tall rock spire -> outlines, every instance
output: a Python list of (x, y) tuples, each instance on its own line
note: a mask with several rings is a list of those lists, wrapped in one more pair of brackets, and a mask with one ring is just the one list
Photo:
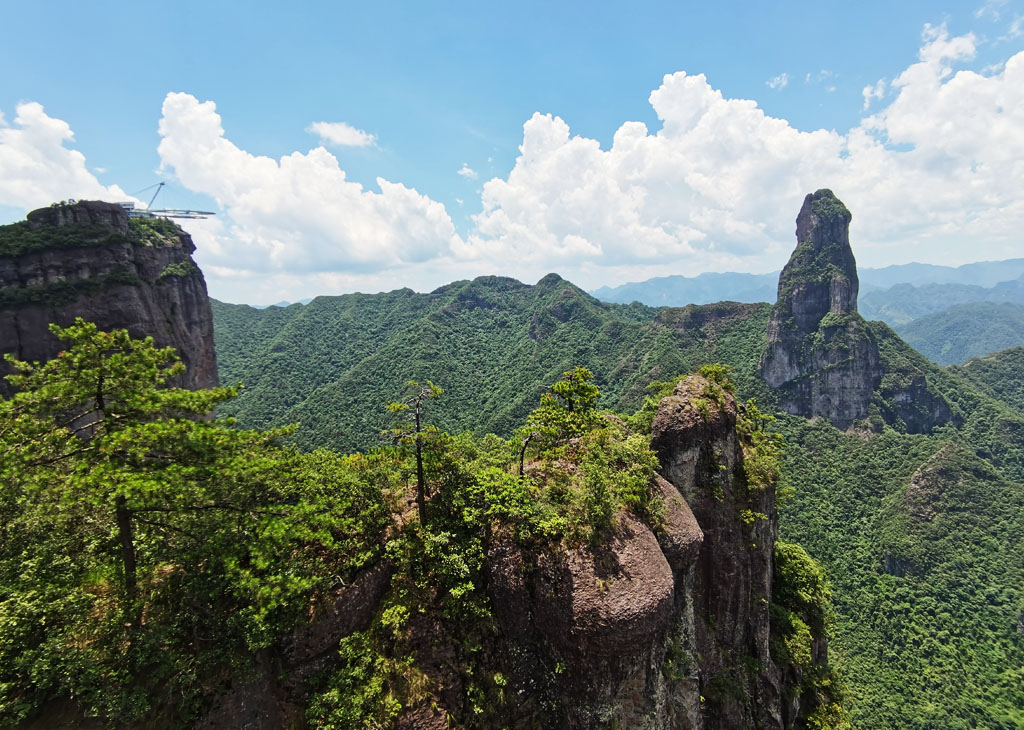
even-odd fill
[(798, 326), (814, 326), (829, 312), (841, 315), (856, 312), (859, 283), (855, 259), (849, 241), (849, 225), (853, 217), (844, 204), (827, 188), (806, 196), (796, 220), (797, 247), (780, 276), (778, 296), (779, 305), (786, 307), (798, 320)]
[(824, 416), (843, 429), (867, 414), (868, 404), (881, 379), (878, 345), (856, 309), (859, 284), (855, 260), (849, 241), (850, 211), (830, 190), (823, 189), (806, 196), (797, 218), (797, 246), (780, 276), (777, 302), (768, 325), (766, 346), (759, 365), (761, 375), (769, 385), (781, 391), (780, 406), (787, 412), (807, 416)]

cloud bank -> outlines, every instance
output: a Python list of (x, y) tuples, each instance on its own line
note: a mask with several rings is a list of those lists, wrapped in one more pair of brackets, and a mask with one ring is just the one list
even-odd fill
[(362, 185), (348, 180), (337, 159), (323, 147), (287, 155), (278, 160), (249, 153), (228, 140), (213, 101), (201, 102), (186, 93), (169, 93), (163, 104), (158, 151), (164, 171), (171, 172), (184, 187), (213, 197), (226, 211), (231, 223), (213, 239), (206, 230), (200, 235), (210, 248), (207, 260), (216, 266), (250, 272), (299, 274), (320, 271), (378, 272), (383, 269), (447, 257), (462, 245), (444, 205), (399, 183), (377, 178), (378, 192), (364, 189)]
[[(1019, 255), (1024, 219), (1024, 52), (980, 73), (962, 68), (975, 57), (978, 40), (973, 34), (950, 36), (945, 26), (925, 26), (917, 63), (863, 90), (864, 109), (860, 122), (844, 133), (831, 130), (803, 131), (765, 113), (754, 100), (728, 98), (701, 74), (670, 73), (648, 97), (661, 128), (626, 120), (606, 149), (596, 140), (574, 134), (566, 119), (538, 112), (525, 122), (519, 154), (509, 175), (483, 181), (479, 211), (462, 237), (443, 204), (399, 182), (377, 178), (375, 190), (349, 180), (335, 156), (322, 146), (276, 159), (247, 152), (231, 141), (214, 104), (181, 92), (168, 94), (163, 104), (158, 151), (164, 172), (192, 191), (212, 196), (227, 214), (218, 220), (190, 222), (215, 297), (262, 302), (343, 291), (388, 289), (408, 285), (426, 289), (463, 276), (498, 272), (531, 281), (553, 269), (585, 286), (708, 270), (766, 271), (782, 265), (793, 246), (794, 217), (805, 193), (828, 186), (854, 211), (852, 238), (862, 265), (893, 263), (888, 247), (900, 246), (898, 258), (954, 263)], [(12, 127), (0, 122), (0, 204), (31, 207), (66, 197), (125, 198), (119, 187), (104, 187), (86, 167), (84, 156), (67, 146), (74, 138), (66, 122), (46, 116), (40, 104), (19, 104)], [(343, 123), (316, 122), (309, 128), (327, 144), (370, 146), (374, 136)], [(477, 173), (465, 162), (458, 173), (470, 180)]]
[(0, 112), (0, 204), (15, 207), (30, 209), (47, 205), (55, 201), (70, 199), (103, 199), (117, 201), (134, 200), (116, 185), (105, 186), (87, 169), (85, 156), (77, 150), (69, 149), (64, 145), (73, 141), (74, 135), (68, 122), (48, 116), (40, 103), (24, 102), (16, 106), (12, 127), (7, 125), (4, 115)]
[(889, 82), (891, 102), (844, 134), (825, 130), (804, 132), (764, 113), (754, 101), (726, 98), (701, 75), (670, 73), (649, 97), (662, 128), (653, 133), (639, 121), (622, 124), (607, 150), (592, 139), (573, 135), (564, 119), (537, 113), (525, 124), (520, 154), (509, 176), (484, 183), (483, 207), (470, 240), (475, 247), (496, 249), (515, 261), (551, 256), (609, 266), (663, 262), (666, 271), (691, 273), (711, 269), (767, 270), (782, 264), (794, 244), (793, 220), (805, 193), (830, 186), (854, 213), (853, 236), (859, 252), (878, 253), (877, 247), (911, 245), (905, 256), (928, 260), (962, 261), (1018, 255), (1024, 216), (1024, 52), (1011, 57), (998, 74), (987, 76), (953, 66), (975, 57), (975, 36), (950, 37), (945, 27), (925, 27), (919, 60)]

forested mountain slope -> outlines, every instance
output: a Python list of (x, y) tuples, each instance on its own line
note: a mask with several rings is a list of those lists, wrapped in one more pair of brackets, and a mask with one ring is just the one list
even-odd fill
[(987, 394), (1012, 406), (1024, 414), (1024, 347), (1016, 347), (1010, 349), (970, 360), (960, 366), (952, 366), (950, 370), (961, 374), (975, 386)]
[[(788, 442), (783, 475), (793, 494), (779, 515), (782, 538), (803, 545), (826, 566), (837, 605), (834, 659), (850, 689), (853, 712), (859, 727), (1022, 727), (1024, 638), (1017, 624), (1024, 610), (1024, 416), (1011, 407), (1020, 393), (998, 383), (1014, 381), (1020, 350), (958, 368), (941, 370), (913, 350), (884, 324), (870, 323), (884, 373), (865, 421), (844, 433), (825, 421), (786, 416), (779, 424)], [(446, 429), (475, 428), (506, 433), (567, 362), (593, 368), (606, 394), (601, 406), (631, 411), (649, 383), (715, 360), (733, 366), (741, 395), (772, 404), (776, 398), (755, 375), (770, 308), (730, 304), (660, 310), (599, 304), (568, 283), (551, 277), (532, 287), (497, 278), (460, 282), (426, 296), (402, 292), (317, 299), (308, 306), (261, 310), (214, 303), (218, 342), (255, 343), (253, 351), (219, 350), (224, 378), (248, 382), (235, 412), (247, 426), (300, 421), (302, 442), (350, 447), (375, 443), (386, 422), (382, 407), (408, 378), (431, 379), (446, 388), (435, 421)], [(906, 423), (934, 405), (939, 394), (958, 420), (931, 433), (908, 434)], [(291, 407), (274, 400), (279, 387), (296, 400)], [(334, 371), (321, 364), (331, 358), (345, 366)], [(915, 394), (910, 400), (892, 398), (895, 391)], [(368, 332), (385, 333), (376, 345)]]
[[(803, 545), (825, 566), (836, 602), (834, 661), (849, 688), (854, 719), (860, 728), (1024, 728), (1024, 414), (1020, 411), (1019, 350), (957, 368), (941, 368), (922, 357), (882, 322), (863, 323), (855, 311), (828, 312), (804, 334), (811, 352), (825, 347), (821, 373), (842, 362), (843, 343), (851, 336), (876, 348), (879, 378), (868, 396), (866, 413), (843, 432), (824, 419), (782, 414), (778, 424), (787, 441), (783, 472), (790, 499), (780, 510), (780, 536)], [(496, 277), (456, 283), (424, 296), (405, 291), (372, 296), (321, 297), (304, 307), (261, 310), (214, 304), (224, 381), (248, 383), (235, 411), (246, 426), (301, 421), (300, 441), (344, 448), (373, 443), (386, 420), (380, 408), (410, 378), (434, 380), (448, 391), (436, 419), (442, 428), (492, 430), (506, 434), (560, 371), (575, 363), (592, 369), (604, 395), (600, 405), (627, 412), (640, 402), (646, 385), (716, 360), (733, 367), (740, 399), (756, 396), (764, 409), (778, 405), (778, 397), (757, 374), (771, 307), (728, 303), (680, 309), (602, 304), (552, 275), (532, 287)], [(808, 270), (805, 289), (822, 273)], [(279, 385), (289, 400), (274, 395)]]
[[(753, 362), (768, 309), (766, 305), (723, 304), (663, 310), (601, 303), (553, 274), (531, 287), (510, 279), (487, 277), (453, 283), (426, 295), (403, 290), (381, 294), (315, 298), (309, 305), (262, 309), (213, 302), (222, 383), (245, 383), (241, 396), (225, 409), (253, 428), (298, 421), (298, 443), (347, 450), (377, 445), (386, 422), (383, 407), (406, 380), (437, 381), (447, 393), (436, 411), (436, 424), (444, 430), (507, 434), (534, 407), (544, 388), (577, 363), (591, 369), (604, 396), (603, 406), (628, 411), (639, 404), (648, 383), (691, 371), (708, 361)], [(754, 373), (748, 366), (743, 375), (750, 381)]]
[(1024, 344), (1024, 305), (1007, 302), (976, 302), (955, 305), (934, 313), (923, 316), (897, 328), (901, 337), (934, 362), (943, 365), (957, 364), (995, 352)]
[(789, 445), (783, 467), (790, 500), (780, 511), (781, 538), (798, 542), (826, 566), (836, 603), (835, 649), (842, 675), (850, 686), (858, 728), (1024, 728), (1024, 517), (1024, 417), (1001, 403), (986, 398), (957, 376), (944, 379), (936, 373), (936, 383), (969, 414), (960, 429), (948, 425), (929, 435), (901, 433), (889, 427), (876, 434), (861, 431), (841, 432), (826, 423), (785, 416), (781, 428)]

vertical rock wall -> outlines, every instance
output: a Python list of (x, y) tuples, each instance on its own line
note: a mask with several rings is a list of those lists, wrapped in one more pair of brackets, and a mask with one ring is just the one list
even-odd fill
[[(0, 255), (0, 355), (10, 353), (24, 361), (48, 360), (63, 348), (61, 342), (47, 331), (50, 323), (68, 326), (77, 316), (97, 324), (103, 330), (126, 328), (133, 337), (152, 336), (158, 346), (174, 346), (188, 369), (178, 384), (191, 388), (213, 387), (218, 381), (211, 309), (203, 276), (191, 257), (195, 247), (189, 235), (166, 220), (143, 226), (131, 224), (124, 211), (116, 204), (87, 201), (32, 211), (26, 223), (6, 227), (9, 240), (53, 241), (50, 245), (34, 244), (12, 255)], [(11, 392), (5, 380), (0, 379), (0, 395)], [(10, 372), (6, 364), (0, 364), (0, 377)]]
[(737, 430), (737, 405), (732, 395), (717, 388), (697, 375), (681, 381), (672, 396), (663, 400), (653, 426), (652, 445), (659, 457), (664, 478), (675, 487), (692, 510), (703, 535), (687, 603), (691, 616), (677, 616), (678, 648), (690, 655), (699, 696), (700, 723), (675, 725), (713, 730), (732, 728), (782, 728), (780, 675), (769, 653), (769, 605), (771, 601), (773, 549), (777, 532), (774, 486), (748, 487), (743, 465), (744, 456)]
[(852, 215), (830, 190), (823, 189), (807, 196), (797, 218), (797, 246), (780, 276), (777, 302), (768, 326), (766, 346), (759, 364), (760, 373), (767, 383), (780, 391), (780, 407), (787, 412), (808, 417), (824, 416), (838, 427), (845, 428), (868, 414), (868, 407), (882, 376), (878, 346), (873, 335), (857, 312), (859, 282), (848, 231)]
[(517, 546), (510, 540), (495, 541), (488, 556), (488, 590), (499, 626), (510, 691), (520, 699), (507, 727), (596, 728), (610, 727), (691, 730), (771, 729), (792, 728), (800, 712), (799, 697), (794, 707), (783, 707), (783, 698), (798, 697), (797, 688), (787, 685), (769, 652), (774, 546), (777, 533), (774, 486), (749, 486), (744, 467), (744, 443), (737, 431), (738, 407), (732, 395), (700, 376), (690, 376), (662, 401), (653, 429), (652, 446), (660, 458), (661, 474), (654, 485), (667, 507), (662, 525), (654, 530), (634, 518), (625, 517), (614, 538), (599, 545), (536, 553)]

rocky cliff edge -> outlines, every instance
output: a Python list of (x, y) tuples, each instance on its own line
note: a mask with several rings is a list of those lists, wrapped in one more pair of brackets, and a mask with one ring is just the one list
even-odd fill
[[(654, 526), (628, 513), (621, 513), (614, 531), (593, 544), (520, 544), (509, 532), (494, 534), (484, 557), (486, 590), (495, 631), (480, 649), (488, 676), (503, 676), (503, 703), (474, 718), (466, 703), (469, 682), (456, 661), (460, 627), (422, 616), (412, 622), (417, 668), (431, 688), (423, 701), (402, 710), (395, 727), (421, 730), (460, 727), (722, 730), (744, 727), (778, 730), (799, 726), (814, 709), (815, 696), (803, 693), (800, 673), (778, 668), (772, 650), (773, 549), (777, 530), (774, 484), (752, 482), (746, 464), (752, 443), (742, 424), (743, 411), (727, 388), (696, 375), (681, 381), (671, 396), (663, 400), (653, 426), (652, 446), (660, 458), (661, 472), (651, 485), (664, 502), (664, 513)], [(250, 729), (283, 727), (303, 704), (304, 679), (322, 668), (341, 638), (368, 625), (380, 600), (386, 606), (387, 568), (377, 565), (344, 590), (318, 622), (287, 640), (266, 669), (218, 698), (201, 727), (224, 727), (243, 710)], [(820, 668), (827, 665), (825, 641), (816, 635), (813, 659)]]
[[(158, 346), (174, 346), (188, 369), (178, 384), (191, 388), (213, 387), (218, 383), (211, 311), (204, 278), (190, 255), (196, 250), (190, 236), (174, 223), (164, 219), (129, 219), (120, 205), (95, 201), (83, 201), (34, 210), (22, 222), (0, 227), (0, 355), (9, 353), (24, 361), (48, 360), (61, 350), (61, 343), (47, 330), (50, 323), (68, 326), (77, 316), (95, 323), (103, 330), (126, 328), (133, 337), (152, 336)], [(5, 380), (0, 379), (0, 395), (11, 393)], [(0, 377), (10, 372), (5, 363), (0, 362)]]

